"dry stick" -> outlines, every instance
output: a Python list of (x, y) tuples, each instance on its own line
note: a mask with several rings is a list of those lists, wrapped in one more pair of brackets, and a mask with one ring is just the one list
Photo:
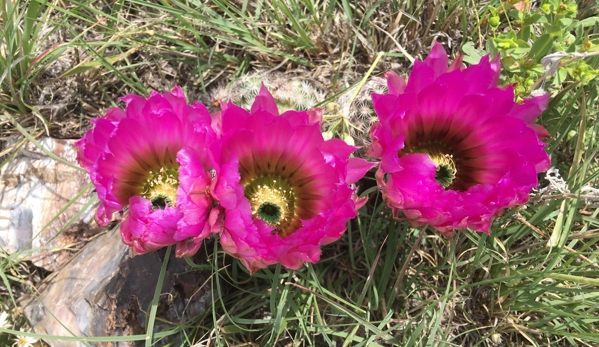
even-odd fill
[[(518, 214), (517, 216), (516, 214), (516, 219), (530, 228), (542, 237), (547, 238), (547, 236), (544, 232), (533, 225), (529, 222), (522, 216)], [(592, 265), (594, 267), (598, 269), (599, 269), (599, 265), (590, 259), (583, 255), (579, 254), (578, 257)], [(564, 245), (564, 249), (568, 251), (573, 253), (577, 253), (577, 251), (569, 247)]]
[(438, 17), (438, 14), (440, 10), (441, 5), (443, 5), (442, 2), (438, 2), (434, 7), (432, 11), (431, 10), (432, 13), (430, 17), (429, 18), (426, 29), (424, 32), (424, 33), (428, 33), (431, 27), (434, 20), (435, 19)]
[(597, 229), (592, 229), (594, 230), (587, 230), (586, 232), (577, 234), (571, 235), (568, 236), (568, 240), (577, 239), (583, 239), (594, 238), (599, 237), (599, 233), (596, 233)]
[(396, 292), (397, 293), (400, 283), (404, 276), (409, 264), (412, 257), (421, 241), (424, 234), (427, 228), (427, 226), (426, 225), (420, 232), (417, 239), (412, 248), (402, 267), (394, 285), (394, 288)]
[[(2, 157), (7, 154), (14, 150), (19, 148), (24, 145), (27, 141), (27, 140), (25, 137), (17, 142), (0, 152), (0, 157)], [(33, 136), (33, 137), (37, 139), (38, 138), (45, 133), (45, 130), (41, 130), (37, 135)]]
[(285, 58), (281, 63), (271, 69), (268, 70), (264, 72), (264, 74), (268, 74), (272, 72), (277, 70), (284, 65), (289, 61), (289, 58)]
[(541, 196), (540, 199), (543, 200), (549, 200), (567, 198), (577, 199), (582, 200), (586, 200), (599, 201), (599, 196), (597, 195), (582, 195), (571, 193), (561, 193), (563, 194), (555, 195), (549, 195)]
[[(477, 24), (478, 33), (479, 45), (479, 49), (483, 50), (483, 41), (484, 39), (482, 34), (481, 31), (480, 19), (477, 11), (474, 11), (477, 20), (478, 26)], [(472, 0), (472, 4), (473, 8), (476, 8), (476, 4), (474, 0)]]
[(413, 64), (415, 60), (415, 58), (411, 56), (391, 34), (380, 27), (373, 23), (372, 25), (383, 32), (385, 34), (393, 41), (401, 53), (409, 60), (411, 64)]

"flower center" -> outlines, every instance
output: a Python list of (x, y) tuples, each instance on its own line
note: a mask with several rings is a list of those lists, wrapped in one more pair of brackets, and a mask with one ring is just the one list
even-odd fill
[(283, 210), (281, 206), (276, 204), (269, 201), (265, 201), (258, 207), (256, 213), (258, 217), (270, 225), (276, 225), (280, 220), (283, 214), (282, 211)]
[(435, 155), (429, 154), (429, 156), (436, 165), (437, 166), (436, 175), (435, 179), (441, 184), (442, 184), (444, 188), (448, 188), (453, 182), (456, 176), (456, 172), (457, 172), (455, 164), (453, 160), (453, 155), (447, 154), (441, 154)]
[(179, 185), (178, 176), (178, 168), (166, 168), (162, 167), (158, 172), (150, 171), (149, 176), (143, 187), (142, 196), (148, 199), (152, 202), (154, 209), (163, 209), (169, 206), (175, 206), (177, 195), (177, 190)]
[(453, 154), (452, 154), (442, 145), (434, 143), (432, 144), (426, 144), (422, 146), (419, 146), (415, 149), (407, 151), (410, 153), (422, 153), (427, 154), (437, 167), (435, 179), (446, 189), (452, 185), (457, 175), (457, 170)]
[(244, 192), (250, 203), (253, 217), (260, 219), (271, 226), (275, 227), (279, 235), (286, 228), (293, 218), (294, 214), (295, 198), (292, 188), (286, 180), (274, 177), (262, 177), (253, 180), (245, 186)]

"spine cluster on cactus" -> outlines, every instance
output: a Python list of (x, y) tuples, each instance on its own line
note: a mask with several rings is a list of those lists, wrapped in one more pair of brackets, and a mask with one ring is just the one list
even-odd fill
[[(326, 98), (325, 93), (313, 86), (310, 81), (300, 78), (290, 79), (288, 75), (277, 73), (254, 72), (240, 77), (228, 85), (221, 85), (212, 90), (210, 103), (213, 107), (218, 109), (221, 103), (229, 100), (243, 108), (249, 110), (262, 85), (271, 91), (279, 109), (283, 112), (287, 110), (308, 110), (323, 102)], [(371, 93), (383, 94), (387, 92), (386, 79), (379, 77), (372, 77), (362, 85), (357, 93), (358, 85), (351, 87), (339, 96), (337, 100), (320, 106), (324, 108), (323, 131), (325, 138), (339, 138), (351, 145), (366, 147), (370, 144), (368, 132), (371, 126), (377, 119), (372, 106)]]
[(372, 77), (364, 83), (356, 95), (357, 85), (352, 87), (339, 96), (337, 103), (330, 103), (325, 109), (325, 125), (327, 133), (332, 137), (337, 137), (343, 139), (347, 142), (361, 146), (368, 146), (370, 143), (368, 132), (372, 124), (376, 122), (377, 117), (373, 110), (372, 103), (371, 94), (374, 93), (382, 94), (387, 92), (387, 88), (386, 79), (379, 77)]
[(277, 73), (270, 73), (256, 72), (242, 76), (227, 86), (223, 85), (216, 88), (212, 91), (211, 102), (212, 106), (217, 106), (222, 102), (231, 101), (244, 109), (249, 110), (262, 85), (270, 90), (279, 108), (283, 112), (289, 110), (306, 110), (314, 107), (325, 99), (325, 94), (320, 90), (313, 86), (309, 81), (298, 78), (290, 80), (288, 75)]

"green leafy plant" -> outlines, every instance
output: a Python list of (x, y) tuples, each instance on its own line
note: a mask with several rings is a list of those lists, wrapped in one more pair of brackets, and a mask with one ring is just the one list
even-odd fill
[[(581, 60), (599, 54), (599, 47), (594, 43), (590, 34), (595, 30), (598, 24), (597, 17), (592, 17), (581, 20), (577, 19), (577, 3), (573, 0), (545, 0), (535, 9), (529, 1), (503, 1), (495, 5), (488, 4), (480, 26), (486, 25), (491, 34), (485, 45), (486, 52), (494, 56), (500, 54), (502, 66), (506, 72), (502, 77), (505, 84), (513, 85), (519, 100), (528, 95), (549, 77), (553, 76), (550, 85), (545, 86), (555, 91), (563, 88), (567, 78), (572, 82), (581, 82), (587, 85), (598, 73)], [(482, 54), (474, 49), (474, 43), (470, 42), (464, 44), (465, 61), (471, 63)], [(561, 55), (550, 55), (561, 51)]]

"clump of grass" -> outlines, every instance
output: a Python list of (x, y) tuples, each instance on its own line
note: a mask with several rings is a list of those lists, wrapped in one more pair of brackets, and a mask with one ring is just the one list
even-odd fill
[(27, 4), (17, 1), (1, 0), (0, 5), (0, 72), (0, 90), (3, 95), (0, 101), (7, 106), (13, 107), (22, 112), (26, 112), (26, 106), (29, 101), (28, 87), (35, 75), (35, 58), (34, 54), (37, 47), (37, 43), (40, 38), (42, 25), (38, 20), (46, 16), (43, 12), (38, 1), (33, 1)]

